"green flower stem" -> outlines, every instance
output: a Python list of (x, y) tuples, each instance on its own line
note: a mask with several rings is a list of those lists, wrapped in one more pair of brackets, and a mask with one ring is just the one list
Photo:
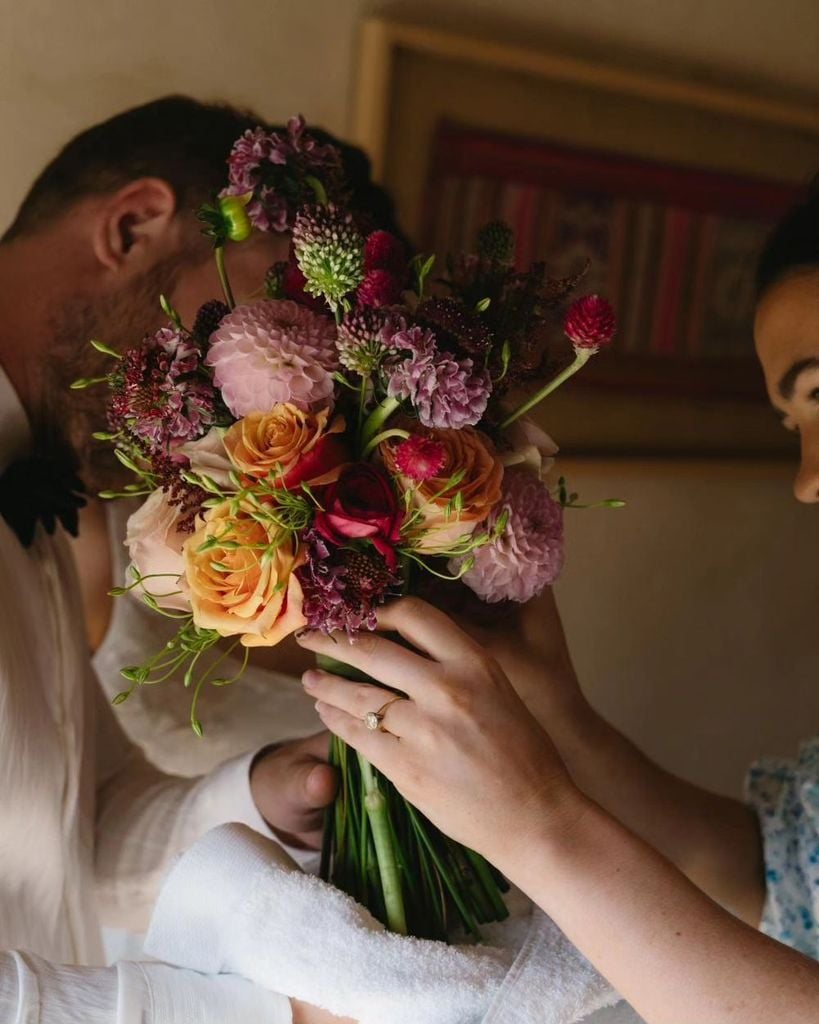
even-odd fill
[(397, 410), (400, 405), (400, 400), (393, 398), (387, 398), (380, 403), (370, 414), (364, 423), (361, 434), (361, 446), (366, 446), (373, 437), (379, 433), (386, 422)]
[(232, 311), (235, 307), (235, 301), (227, 273), (225, 262), (224, 244), (216, 245), (214, 252), (217, 270), (223, 291), (226, 303)]
[(366, 792), (365, 805), (371, 828), (381, 882), (388, 926), (389, 930), (402, 935), (407, 935), (407, 927), (400, 875), (392, 839), (392, 832), (389, 824), (386, 799), (380, 789), (371, 764), (358, 754), (358, 760)]
[(542, 388), (506, 417), (501, 424), (501, 429), (506, 429), (514, 422), (537, 405), (569, 379), (583, 367), (596, 350), (592, 349), (575, 349), (575, 358), (573, 362)]
[(362, 376), (360, 386), (358, 390), (358, 407), (357, 430), (359, 437), (361, 437), (365, 416), (365, 411), (368, 388), (368, 377)]
[(406, 804), (407, 812), (414, 827), (418, 838), (429, 854), (436, 869), (459, 912), (466, 927), (476, 939), (481, 940), (481, 935), (473, 916), (465, 904), (462, 894), (433, 843), (417, 813), (411, 804)]
[(365, 459), (384, 441), (394, 437), (399, 437), (405, 439), (410, 438), (410, 433), (405, 430), (397, 428), (392, 428), (378, 433), (368, 442), (362, 453), (362, 459)]

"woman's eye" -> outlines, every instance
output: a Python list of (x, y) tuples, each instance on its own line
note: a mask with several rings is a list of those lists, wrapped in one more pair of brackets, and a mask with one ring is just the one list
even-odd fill
[(819, 403), (819, 386), (810, 392), (808, 396), (809, 400)]

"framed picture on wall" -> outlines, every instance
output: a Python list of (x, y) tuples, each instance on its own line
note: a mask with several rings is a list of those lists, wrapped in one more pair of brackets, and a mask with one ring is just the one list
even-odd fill
[(546, 426), (556, 421), (564, 448), (576, 453), (765, 455), (791, 453), (792, 445), (768, 410), (752, 346), (753, 275), (757, 254), (768, 231), (819, 168), (819, 107), (815, 102), (669, 77), (519, 45), (378, 18), (363, 25), (355, 136), (372, 155), (377, 175), (395, 196), (402, 221), (420, 249), (441, 252), (470, 249), (479, 224), (500, 216), (516, 228), (519, 263), (542, 259), (560, 275), (592, 261), (581, 290), (605, 292), (616, 303), (621, 325), (618, 342), (540, 410)]
[(517, 265), (523, 267), (542, 259), (556, 276), (567, 277), (588, 264), (581, 290), (606, 294), (618, 311), (619, 331), (612, 346), (591, 364), (584, 383), (634, 394), (765, 400), (752, 348), (755, 261), (770, 229), (801, 193), (790, 184), (686, 167), (484, 131), (443, 120), (434, 132), (418, 240), (422, 249), (437, 252), (470, 251), (481, 225), (499, 218), (515, 229)]

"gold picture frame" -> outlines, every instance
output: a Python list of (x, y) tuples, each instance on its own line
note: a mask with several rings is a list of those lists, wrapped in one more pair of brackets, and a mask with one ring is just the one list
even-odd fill
[[(803, 185), (819, 166), (819, 105), (809, 97), (773, 96), (758, 89), (698, 81), (503, 41), (382, 17), (372, 17), (362, 22), (353, 124), (353, 137), (371, 155), (375, 176), (394, 194), (400, 219), (411, 237), (419, 238), (434, 137), (443, 120), (479, 130), (529, 138), (698, 169)], [(581, 375), (540, 410), (543, 424), (559, 433), (564, 450), (577, 454), (689, 454), (763, 456), (790, 454), (794, 447), (763, 403), (758, 400), (645, 394), (638, 397), (604, 387), (591, 391)]]

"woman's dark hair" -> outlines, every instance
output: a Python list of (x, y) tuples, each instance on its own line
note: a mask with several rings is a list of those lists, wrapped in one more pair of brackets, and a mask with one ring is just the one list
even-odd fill
[[(250, 128), (269, 127), (259, 115), (223, 104), (206, 104), (184, 96), (172, 95), (129, 109), (85, 130), (71, 140), (41, 172), (24, 198), (14, 221), (0, 241), (5, 242), (32, 232), (64, 213), (71, 205), (90, 195), (112, 192), (141, 176), (159, 177), (168, 183), (174, 191), (179, 208), (192, 211), (213, 198), (226, 183), (226, 162), (234, 141)], [(370, 214), (373, 227), (387, 229), (401, 235), (390, 196), (372, 181), (369, 160), (362, 150), (342, 142), (320, 129), (310, 131), (324, 141), (339, 147), (355, 207)]]
[(758, 263), (756, 277), (756, 294), (758, 300), (773, 285), (791, 273), (814, 268), (819, 269), (819, 176), (814, 181), (807, 198), (789, 211), (773, 231), (765, 244)]

